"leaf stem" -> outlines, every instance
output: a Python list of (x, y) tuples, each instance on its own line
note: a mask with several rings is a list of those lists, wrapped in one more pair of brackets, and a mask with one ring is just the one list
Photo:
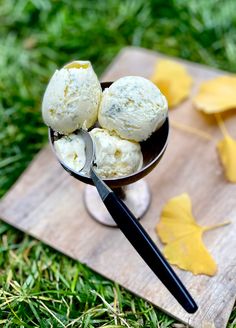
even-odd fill
[(229, 135), (229, 134), (227, 130), (223, 120), (220, 114), (218, 113), (216, 114), (215, 115), (215, 116), (218, 126), (220, 129), (224, 137), (230, 136)]
[(203, 226), (203, 231), (213, 230), (214, 229), (225, 226), (231, 224), (231, 221), (225, 221), (225, 222), (210, 226), (204, 227)]
[(171, 126), (178, 129), (183, 131), (186, 132), (191, 133), (198, 136), (208, 140), (212, 140), (214, 138), (211, 135), (201, 130), (184, 124), (171, 120), (170, 123)]

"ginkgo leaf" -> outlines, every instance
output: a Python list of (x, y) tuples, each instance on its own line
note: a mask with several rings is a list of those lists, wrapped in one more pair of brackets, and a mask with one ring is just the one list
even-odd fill
[(218, 152), (223, 166), (225, 171), (225, 175), (230, 182), (236, 183), (236, 140), (235, 140), (228, 135), (229, 136), (225, 136), (222, 140), (218, 142), (217, 147)]
[(202, 83), (199, 90), (198, 94), (193, 98), (193, 102), (196, 108), (208, 114), (217, 113), (236, 108), (236, 76), (221, 76)]
[(224, 137), (222, 140), (217, 143), (217, 148), (219, 155), (221, 161), (223, 166), (226, 178), (231, 182), (236, 183), (236, 140), (233, 139), (229, 134), (222, 118), (220, 114), (215, 114), (215, 117), (218, 125)]
[(158, 60), (155, 66), (153, 74), (150, 78), (152, 82), (156, 84), (157, 86), (165, 96), (167, 99), (169, 107), (174, 107), (188, 97), (192, 83), (192, 79), (183, 65), (175, 61), (169, 60)]
[(195, 274), (204, 274), (212, 276), (217, 272), (217, 266), (214, 260), (203, 243), (202, 238), (203, 232), (226, 224), (229, 222), (209, 227), (203, 227), (197, 224), (192, 214), (191, 203), (190, 197), (185, 193), (169, 200), (165, 205), (162, 211), (160, 221), (156, 228), (158, 234), (162, 242), (166, 244), (163, 251), (165, 256), (171, 264), (177, 265), (179, 268), (190, 271)]

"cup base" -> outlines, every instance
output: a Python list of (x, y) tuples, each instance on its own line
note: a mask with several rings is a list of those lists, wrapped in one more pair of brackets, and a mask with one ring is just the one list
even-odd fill
[[(134, 183), (123, 187), (122, 188), (122, 192), (118, 195), (123, 194), (122, 199), (127, 206), (137, 219), (141, 219), (146, 212), (150, 204), (151, 199), (151, 195), (146, 181), (142, 179)], [(100, 197), (95, 187), (90, 185), (87, 185), (84, 190), (84, 199), (86, 208), (92, 218), (104, 225), (109, 226), (115, 227), (117, 226), (115, 222), (107, 210)]]

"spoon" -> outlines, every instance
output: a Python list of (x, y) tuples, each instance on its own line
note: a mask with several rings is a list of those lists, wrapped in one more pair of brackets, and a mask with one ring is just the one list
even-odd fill
[[(183, 284), (180, 280), (155, 244), (139, 222), (124, 203), (105, 183), (96, 173), (93, 167), (95, 156), (95, 146), (91, 136), (88, 132), (81, 129), (78, 131), (78, 135), (84, 140), (85, 145), (86, 161), (84, 167), (81, 169), (80, 174), (87, 176), (91, 178), (105, 206), (119, 228), (146, 263), (170, 292), (180, 304), (188, 313), (195, 313), (199, 308)], [(69, 172), (76, 174), (77, 173), (67, 166), (58, 156), (54, 148), (51, 136), (51, 131), (49, 131), (49, 137), (51, 145), (56, 156), (63, 167)]]

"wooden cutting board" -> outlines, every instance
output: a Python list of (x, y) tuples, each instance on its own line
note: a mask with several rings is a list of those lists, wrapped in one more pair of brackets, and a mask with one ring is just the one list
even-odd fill
[[(236, 185), (226, 182), (215, 148), (216, 143), (222, 136), (214, 119), (195, 111), (189, 99), (170, 112), (170, 121), (180, 122), (207, 131), (214, 139), (209, 141), (188, 133), (172, 128), (168, 147), (162, 161), (147, 178), (152, 194), (151, 206), (141, 222), (158, 246), (162, 247), (154, 230), (164, 203), (171, 197), (187, 192), (191, 196), (194, 214), (199, 224), (204, 225), (216, 224), (228, 218), (233, 222), (228, 226), (208, 232), (204, 236), (204, 242), (218, 264), (218, 274), (212, 278), (202, 275), (195, 276), (191, 273), (175, 269), (199, 305), (199, 309), (195, 315), (187, 314), (152, 273), (119, 230), (101, 225), (90, 218), (84, 206), (83, 199), (84, 184), (69, 176), (60, 166), (48, 146), (37, 155), (32, 163), (0, 203), (0, 217), (13, 226), (33, 236), (69, 256), (80, 261), (104, 276), (117, 282), (135, 294), (140, 296), (151, 302), (164, 311), (193, 327), (216, 327), (221, 328), (225, 327), (235, 300), (236, 286)], [(112, 63), (102, 77), (102, 81), (111, 81), (126, 75), (140, 75), (149, 78), (157, 58), (164, 57), (154, 52), (138, 48), (129, 47), (124, 49)], [(200, 82), (223, 73), (203, 66), (181, 60), (195, 80), (191, 94), (195, 94)], [(236, 138), (236, 117), (229, 114), (224, 116), (226, 126), (234, 138)]]

